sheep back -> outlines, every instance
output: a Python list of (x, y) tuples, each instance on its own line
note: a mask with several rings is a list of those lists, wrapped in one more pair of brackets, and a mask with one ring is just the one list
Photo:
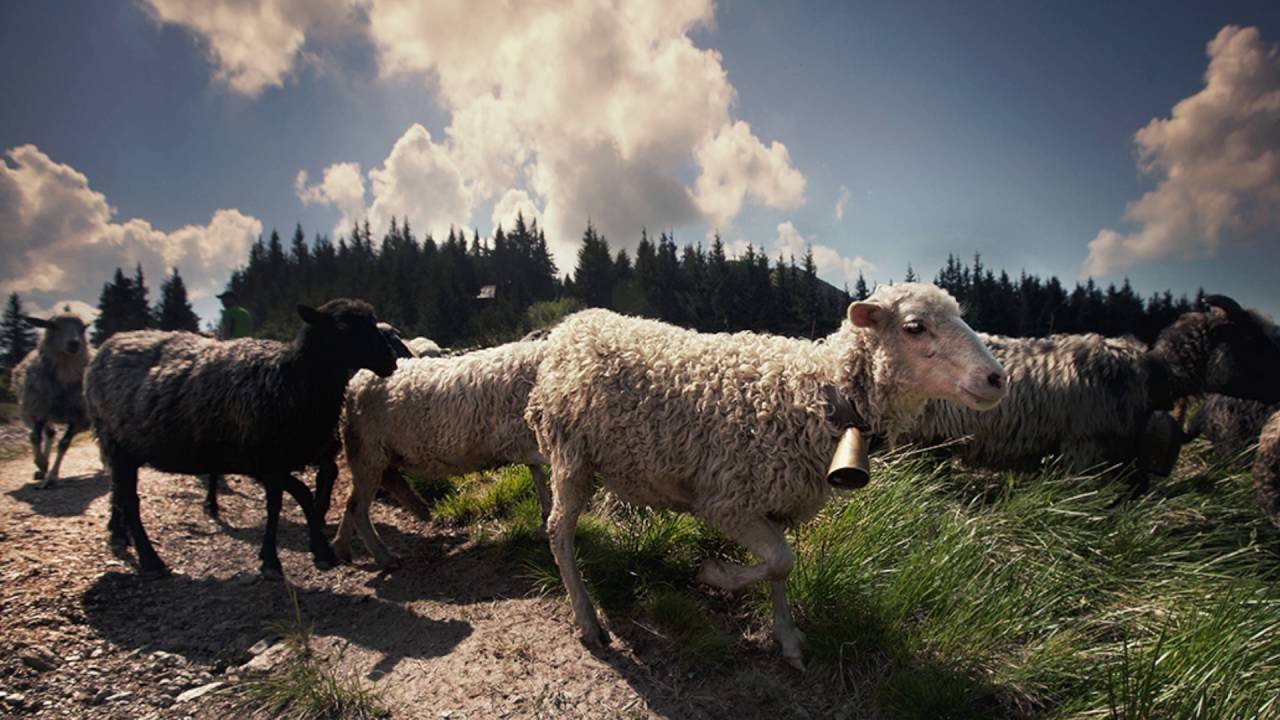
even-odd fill
[(442, 477), (517, 462), (541, 462), (533, 432), (523, 417), (545, 343), (519, 342), (448, 358), (401, 359), (394, 374), (382, 379), (367, 371), (356, 374), (347, 390), (343, 434), (349, 461), (355, 466), (366, 464), (385, 467), (393, 461), (407, 471), (430, 477)]
[(1190, 424), (1188, 434), (1190, 438), (1202, 437), (1212, 443), (1215, 456), (1224, 459), (1238, 459), (1248, 462), (1247, 451), (1256, 443), (1264, 425), (1272, 414), (1280, 410), (1280, 404), (1267, 404), (1255, 401), (1215, 394), (1209, 394), (1205, 399)]
[(345, 381), (345, 370), (322, 362), (311, 372), (298, 368), (299, 358), (285, 343), (253, 339), (219, 341), (184, 332), (139, 331), (116, 334), (101, 346), (86, 375), (86, 396), (100, 445), (108, 458), (123, 453), (134, 461), (169, 472), (193, 474), (220, 473), (257, 474), (297, 470), (313, 462), (320, 448), (333, 437)]

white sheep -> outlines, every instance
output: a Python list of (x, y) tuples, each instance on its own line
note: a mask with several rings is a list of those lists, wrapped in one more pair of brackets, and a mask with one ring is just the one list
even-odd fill
[[(32, 317), (23, 318), (31, 325), (45, 330), (38, 347), (31, 351), (14, 369), (10, 382), (19, 403), (21, 420), (31, 429), (30, 437), (36, 469), (34, 478), (41, 481), (38, 488), (46, 488), (56, 481), (64, 457), (74, 436), (90, 427), (83, 394), (84, 371), (92, 356), (85, 337), (86, 324), (67, 306), (48, 320)], [(66, 424), (66, 430), (58, 445), (56, 458), (51, 469), (48, 463), (53, 438), (55, 434), (54, 423)]]
[(762, 563), (745, 567), (707, 560), (698, 576), (701, 581), (732, 591), (766, 579), (772, 586), (775, 636), (787, 661), (801, 667), (801, 634), (794, 624), (784, 588), (794, 560), (783, 530), (812, 518), (832, 494), (825, 472), (842, 430), (831, 419), (828, 395), (847, 400), (871, 430), (893, 436), (908, 425), (929, 398), (947, 398), (982, 410), (995, 406), (1005, 395), (1004, 371), (962, 319), (955, 299), (936, 286), (910, 283), (879, 288), (867, 301), (851, 304), (845, 325), (823, 341), (815, 342), (748, 333), (706, 335), (657, 322), (590, 309), (570, 317), (552, 332), (526, 412), (544, 456), (550, 461), (553, 504), (547, 526), (551, 545), (585, 645), (599, 646), (608, 642), (575, 564), (574, 532), (597, 473), (602, 473), (605, 486), (625, 502), (692, 513), (713, 523), (760, 558)]
[[(419, 358), (400, 361), (395, 374), (383, 379), (366, 372), (358, 374), (348, 387), (341, 432), (352, 477), (352, 491), (334, 541), (334, 549), (341, 560), (351, 560), (350, 539), (354, 527), (380, 567), (396, 567), (400, 561), (388, 551), (369, 520), (369, 506), (383, 482), (392, 490), (403, 484), (400, 470), (423, 478), (440, 478), (511, 464), (528, 464), (545, 513), (550, 504), (543, 464), (534, 435), (523, 417), (545, 342), (518, 342), (448, 358)], [(421, 516), (427, 513), (419, 500), (408, 508)]]
[(441, 356), (444, 352), (440, 346), (429, 338), (420, 336), (409, 340), (404, 343), (415, 356), (420, 357), (436, 357)]
[(1258, 439), (1258, 446), (1253, 462), (1252, 473), (1254, 480), (1255, 498), (1267, 516), (1276, 527), (1280, 529), (1280, 411), (1272, 414), (1264, 426)]

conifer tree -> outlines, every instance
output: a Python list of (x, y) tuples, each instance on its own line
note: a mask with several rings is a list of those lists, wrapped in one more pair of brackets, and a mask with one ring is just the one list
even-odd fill
[(17, 365), (37, 344), (37, 333), (24, 319), (25, 312), (18, 294), (14, 292), (9, 295), (3, 317), (0, 321), (0, 366), (11, 368)]
[(156, 325), (159, 329), (168, 331), (181, 330), (192, 332), (199, 332), (199, 317), (195, 314), (189, 301), (185, 284), (176, 267), (173, 267), (171, 275), (163, 281), (160, 290), (161, 298), (155, 312)]

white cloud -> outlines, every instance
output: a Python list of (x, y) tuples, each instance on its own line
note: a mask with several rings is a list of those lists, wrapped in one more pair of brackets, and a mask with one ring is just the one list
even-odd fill
[(853, 284), (860, 273), (873, 274), (878, 268), (872, 263), (861, 256), (846, 257), (833, 247), (814, 243), (812, 237), (804, 238), (791, 222), (787, 221), (777, 225), (777, 235), (774, 242), (773, 254), (781, 254), (785, 257), (794, 256), (798, 263), (808, 250), (812, 249), (815, 263), (819, 276), (838, 286), (844, 283)]
[(834, 217), (837, 222), (842, 222), (846, 208), (851, 196), (850, 190), (847, 186), (841, 185), (839, 189), (839, 194), (834, 207)]
[(512, 189), (507, 191), (495, 204), (491, 216), (491, 224), (495, 230), (500, 226), (507, 230), (514, 228), (517, 216), (522, 216), (527, 226), (537, 222), (540, 227), (542, 223), (542, 215), (530, 196), (523, 190)]
[(389, 226), (392, 217), (408, 218), (413, 226), (440, 239), (446, 235), (451, 226), (469, 224), (473, 205), (472, 195), (465, 183), (461, 173), (445, 147), (434, 142), (429, 132), (422, 125), (414, 124), (397, 141), (382, 166), (369, 171), (373, 201), (368, 211), (370, 221), (379, 232)]
[(334, 229), (334, 237), (349, 232), (351, 227), (363, 217), (365, 206), (365, 187), (359, 163), (336, 163), (324, 169), (322, 182), (308, 186), (308, 176), (305, 170), (300, 170), (295, 180), (295, 190), (299, 198), (305, 204), (332, 204), (341, 212), (341, 217)]
[(90, 188), (87, 177), (70, 166), (53, 161), (34, 145), (22, 145), (6, 151), (7, 162), (0, 162), (0, 227), (5, 227), (5, 239), (0, 245), (0, 293), (19, 291), (36, 307), (47, 308), (70, 299), (96, 304), (101, 288), (117, 266), (129, 269), (140, 263), (154, 292), (170, 267), (179, 267), (193, 300), (209, 296), (225, 285), (232, 270), (244, 261), (251, 243), (262, 232), (262, 222), (235, 209), (218, 209), (206, 226), (190, 225), (168, 232), (154, 228), (148, 221), (136, 218), (117, 223), (104, 195)]
[[(234, 90), (250, 95), (284, 81), (320, 31), (341, 28), (372, 43), (382, 75), (420, 76), (451, 117), (439, 140), (416, 141), (423, 171), (435, 179), (407, 188), (410, 178), (383, 174), (372, 184), (371, 222), (387, 221), (391, 213), (458, 212), (442, 222), (469, 224), (472, 210), (515, 189), (539, 198), (552, 251), (558, 262), (572, 264), (580, 234), (588, 218), (617, 246), (635, 246), (642, 225), (672, 227), (703, 221), (728, 229), (746, 202), (791, 209), (803, 203), (805, 181), (781, 142), (764, 142), (731, 112), (736, 96), (717, 51), (695, 47), (690, 32), (714, 21), (712, 0), (654, 3), (643, 0), (565, 0), (561, 2), (500, 2), (389, 0), (272, 0), (261, 5), (243, 0), (150, 0), (163, 20), (188, 26), (207, 43), (218, 76)], [(442, 202), (409, 193), (428, 187), (447, 193)], [(257, 22), (266, 27), (246, 32), (240, 24)]]
[(1170, 118), (1156, 118), (1135, 134), (1140, 170), (1159, 179), (1155, 188), (1127, 206), (1123, 219), (1138, 226), (1132, 233), (1103, 228), (1091, 242), (1081, 274), (1108, 274), (1151, 260), (1173, 257), (1188, 259), (1215, 255), (1222, 247), (1280, 231), (1280, 47), (1263, 43), (1257, 29), (1226, 26), (1208, 45), (1209, 62), (1203, 90), (1175, 104)]
[(331, 35), (356, 24), (362, 0), (143, 0), (157, 22), (187, 27), (203, 40), (217, 80), (242, 95), (256, 96), (269, 87), (279, 87), (293, 73), (295, 65), (304, 56), (304, 45), (308, 35)]

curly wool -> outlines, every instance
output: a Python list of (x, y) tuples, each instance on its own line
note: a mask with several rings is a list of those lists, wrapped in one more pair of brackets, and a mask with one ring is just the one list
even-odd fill
[(119, 452), (164, 471), (189, 474), (228, 473), (252, 475), (299, 470), (315, 461), (320, 450), (332, 439), (349, 371), (318, 348), (307, 352), (300, 341), (292, 344), (254, 339), (220, 341), (189, 333), (144, 331), (117, 334), (101, 347), (89, 370), (86, 391), (99, 442), (107, 457)]
[(1258, 439), (1258, 448), (1253, 462), (1252, 473), (1254, 480), (1255, 498), (1271, 522), (1280, 528), (1280, 411), (1272, 414), (1264, 426)]
[(533, 433), (523, 419), (528, 394), (532, 388), (545, 342), (519, 342), (449, 358), (424, 358), (401, 360), (394, 375), (382, 379), (369, 372), (358, 373), (347, 389), (342, 435), (354, 483), (379, 483), (383, 469), (394, 466), (424, 477), (445, 477), (507, 464), (542, 462)]
[[(790, 526), (812, 518), (831, 495), (824, 473), (841, 431), (829, 419), (823, 388), (830, 385), (850, 399), (874, 429), (894, 436), (922, 407), (874, 333), (854, 328), (848, 321), (825, 341), (815, 342), (749, 333), (707, 335), (650, 320), (624, 317), (601, 309), (573, 314), (554, 330), (526, 414), (551, 465), (603, 471), (606, 486), (625, 502), (694, 513), (714, 521), (730, 523), (738, 517), (759, 516)], [(880, 288), (877, 299), (891, 305), (908, 292), (903, 288)], [(954, 300), (935, 287), (928, 298), (958, 315)]]
[(994, 410), (980, 413), (945, 401), (929, 401), (916, 427), (906, 434), (906, 440), (921, 446), (939, 445), (970, 436), (954, 450), (966, 464), (997, 469), (1027, 469), (1036, 467), (1044, 456), (1059, 453), (1069, 468), (1082, 469), (1103, 463), (1123, 463), (1133, 460), (1152, 406), (1147, 393), (1148, 367), (1144, 361), (1146, 346), (1131, 338), (1110, 339), (1096, 334), (1056, 335), (1045, 338), (1014, 338), (979, 334), (1009, 375), (1009, 396)]
[(1280, 404), (1267, 404), (1251, 400), (1236, 398), (1215, 394), (1207, 396), (1192, 420), (1187, 432), (1187, 440), (1202, 437), (1212, 443), (1215, 455), (1221, 459), (1240, 460), (1247, 464), (1250, 458), (1250, 450), (1257, 442), (1260, 434), (1269, 417), (1280, 410)]

